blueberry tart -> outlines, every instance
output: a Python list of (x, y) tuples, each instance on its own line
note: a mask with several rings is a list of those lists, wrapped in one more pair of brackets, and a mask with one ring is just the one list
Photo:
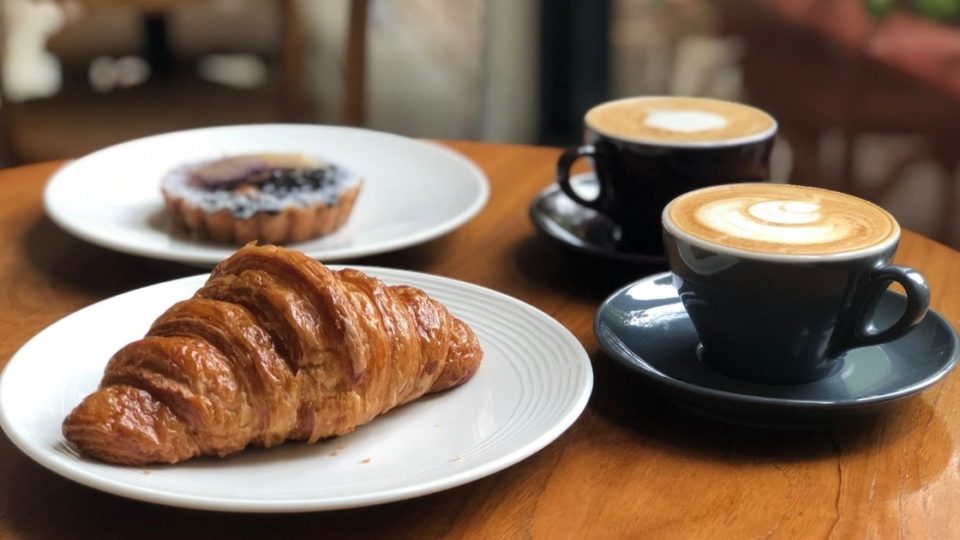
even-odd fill
[(161, 187), (167, 208), (180, 226), (198, 237), (242, 245), (252, 241), (275, 244), (299, 242), (329, 234), (340, 228), (348, 220), (362, 184), (360, 177), (344, 168), (300, 154), (273, 154), (259, 153), (227, 157), (206, 162), (183, 165), (171, 171), (163, 178)]

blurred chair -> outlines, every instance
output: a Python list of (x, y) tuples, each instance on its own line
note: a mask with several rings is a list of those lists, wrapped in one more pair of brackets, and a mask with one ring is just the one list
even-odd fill
[[(899, 14), (883, 22), (871, 20), (861, 0), (718, 0), (725, 31), (746, 41), (743, 65), (745, 90), (749, 101), (772, 112), (780, 122), (782, 136), (788, 140), (794, 153), (793, 181), (843, 190), (886, 205), (892, 192), (917, 192), (903, 185), (905, 169), (921, 160), (934, 161), (942, 171), (938, 208), (925, 208), (926, 214), (936, 213), (934, 228), (924, 232), (942, 241), (950, 241), (958, 200), (952, 183), (960, 163), (956, 142), (960, 137), (960, 29)], [(885, 171), (881, 178), (866, 182), (859, 170), (857, 150), (865, 135), (914, 135), (924, 142), (922, 151), (907, 155)], [(824, 137), (831, 135), (837, 155), (829, 156)]]
[[(65, 24), (47, 40), (46, 47), (59, 61), (62, 80), (55, 95), (19, 101), (4, 99), (0, 108), (0, 142), (7, 165), (78, 156), (110, 144), (155, 133), (213, 125), (286, 121), (301, 122), (314, 118), (305, 91), (303, 62), (305, 42), (296, 0), (83, 0), (57, 3), (63, 9)], [(343, 105), (343, 123), (361, 125), (365, 103), (365, 60), (366, 0), (352, 1), (345, 68), (346, 101)], [(123, 80), (133, 77), (124, 71), (147, 76), (143, 81)], [(32, 0), (0, 0), (11, 2)]]

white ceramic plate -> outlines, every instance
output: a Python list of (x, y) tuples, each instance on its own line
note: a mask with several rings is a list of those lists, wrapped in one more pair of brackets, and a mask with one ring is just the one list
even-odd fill
[(373, 254), (402, 248), (440, 236), (465, 223), (483, 207), (490, 191), (486, 177), (476, 165), (459, 154), (439, 145), (385, 133), (352, 128), (311, 125), (274, 125), (270, 124), (217, 127), (176, 132), (134, 140), (103, 149), (67, 164), (50, 178), (44, 194), (44, 206), (51, 219), (69, 232), (92, 243), (126, 253), (195, 264), (214, 265), (235, 251), (231, 246), (193, 239), (176, 228), (164, 210), (159, 181), (169, 170), (181, 164), (241, 153), (260, 152), (305, 153), (327, 159), (360, 173), (365, 183), (346, 227), (329, 236), (289, 246), (318, 259), (328, 261)]
[(202, 458), (172, 466), (126, 467), (103, 464), (79, 455), (61, 435), (61, 422), (73, 407), (97, 386), (108, 357), (121, 346), (143, 335), (152, 320), (174, 302), (191, 296), (207, 276), (195, 276), (143, 288), (108, 299), (71, 314), (36, 335), (13, 356), (0, 376), (0, 424), (10, 439), (33, 460), (60, 475), (99, 490), (149, 502), (200, 509), (242, 512), (299, 512), (364, 506), (414, 497), (460, 485), (504, 469), (546, 446), (572, 424), (586, 405), (592, 386), (592, 372), (587, 354), (576, 338), (559, 323), (527, 304), (488, 289), (440, 277), (382, 268), (359, 268), (391, 284), (406, 283), (421, 288), (445, 304), (476, 331), (485, 355), (477, 374), (463, 386), (404, 405), (345, 436), (313, 445), (290, 443), (266, 450), (249, 449), (228, 459)]

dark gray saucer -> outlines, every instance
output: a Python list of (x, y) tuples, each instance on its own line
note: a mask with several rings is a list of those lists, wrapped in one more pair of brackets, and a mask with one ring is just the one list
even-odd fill
[[(798, 429), (826, 427), (881, 411), (889, 404), (918, 392), (937, 382), (954, 368), (958, 357), (958, 336), (942, 317), (931, 310), (917, 328), (903, 338), (881, 345), (852, 350), (842, 359), (843, 365), (836, 373), (820, 381), (796, 385), (765, 385), (730, 378), (702, 363), (696, 353), (698, 338), (677, 295), (670, 272), (647, 277), (616, 292), (601, 304), (595, 318), (594, 330), (603, 349), (616, 362), (643, 377), (682, 407), (696, 413), (729, 423), (781, 429)], [(903, 310), (905, 298), (897, 293), (886, 292), (877, 309), (874, 323), (880, 328), (896, 319)]]
[[(601, 257), (633, 263), (648, 264), (665, 264), (664, 255), (631, 252), (619, 246), (616, 239), (617, 235), (616, 226), (602, 214), (578, 204), (569, 198), (555, 184), (540, 192), (530, 205), (529, 210), (530, 219), (540, 231), (565, 246), (578, 251)], [(594, 172), (577, 174), (571, 177), (571, 182), (579, 192), (589, 199), (597, 192), (598, 185)]]

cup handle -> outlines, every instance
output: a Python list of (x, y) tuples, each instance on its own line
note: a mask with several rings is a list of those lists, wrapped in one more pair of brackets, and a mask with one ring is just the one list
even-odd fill
[[(914, 269), (895, 265), (885, 265), (877, 268), (870, 274), (864, 293), (859, 300), (859, 305), (854, 305), (854, 325), (846, 343), (841, 345), (842, 350), (888, 342), (903, 336), (919, 324), (928, 311), (930, 296), (930, 292), (922, 275)], [(900, 284), (906, 292), (907, 304), (904, 312), (897, 321), (888, 328), (876, 331), (870, 321), (883, 294), (892, 282)]]
[(571, 199), (581, 205), (602, 212), (606, 212), (608, 206), (606, 193), (602, 183), (598, 181), (599, 190), (596, 198), (588, 200), (580, 196), (573, 188), (570, 182), (570, 168), (579, 159), (585, 157), (594, 157), (598, 150), (592, 145), (588, 144), (565, 149), (558, 159), (556, 170), (556, 179), (563, 192)]

